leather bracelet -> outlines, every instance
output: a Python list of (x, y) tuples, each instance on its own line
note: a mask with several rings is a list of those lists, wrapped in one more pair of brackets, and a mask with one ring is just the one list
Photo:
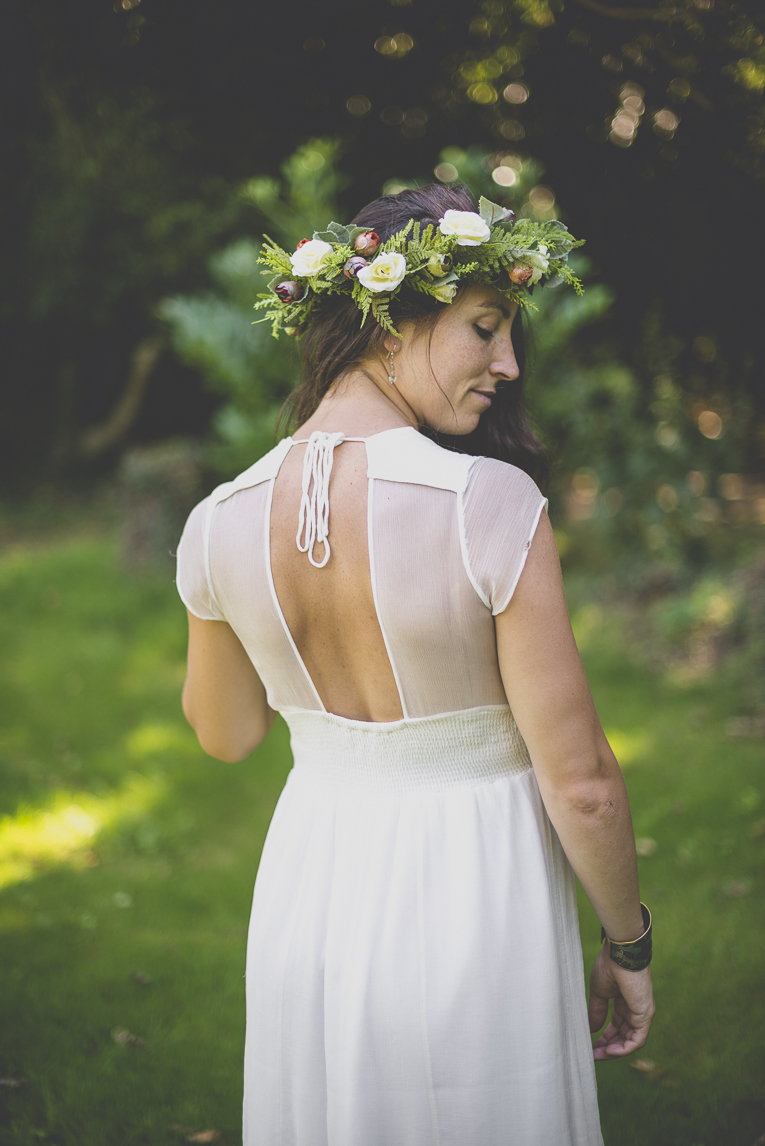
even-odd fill
[(609, 946), (609, 956), (615, 964), (627, 970), (636, 971), (642, 970), (650, 964), (652, 957), (652, 923), (651, 914), (646, 905), (641, 902), (641, 909), (645, 930), (640, 937), (632, 941), (616, 941), (607, 937), (605, 930), (601, 926), (601, 943), (607, 942)]

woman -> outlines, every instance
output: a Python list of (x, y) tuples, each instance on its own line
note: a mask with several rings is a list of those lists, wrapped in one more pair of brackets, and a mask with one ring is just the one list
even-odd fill
[(295, 763), (274, 814), (257, 877), (248, 947), (244, 1138), (246, 1146), (590, 1146), (601, 1143), (575, 899), (575, 871), (610, 938), (598, 954), (590, 981), (589, 1030), (600, 1030), (614, 998), (613, 1018), (595, 1045), (594, 1059), (620, 1057), (644, 1045), (652, 1017), (649, 916), (639, 900), (634, 842), (625, 786), (595, 712), (568, 620), (555, 544), (542, 496), (529, 473), (543, 474), (542, 452), (522, 413), (517, 356), (518, 308), (545, 273), (574, 281), (564, 262), (574, 242), (560, 226), (532, 224), (482, 200), (480, 216), (465, 189), (434, 186), (384, 197), (363, 209), (349, 229), (334, 225), (289, 255), (271, 246), (265, 260), (276, 273), (266, 304), (275, 327), (301, 331), (305, 377), (296, 397), (297, 432), (193, 510), (180, 545), (178, 586), (189, 611), (189, 656), (183, 708), (205, 751), (225, 761), (243, 760), (267, 735), (276, 709), (289, 724)]

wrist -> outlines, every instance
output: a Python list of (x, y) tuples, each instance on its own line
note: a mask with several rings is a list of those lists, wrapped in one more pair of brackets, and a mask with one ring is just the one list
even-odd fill
[(626, 970), (634, 971), (643, 970), (650, 964), (652, 956), (652, 926), (650, 910), (641, 902), (643, 931), (634, 938), (615, 939), (606, 935), (605, 929), (601, 927), (601, 942), (605, 943), (611, 961), (618, 966)]

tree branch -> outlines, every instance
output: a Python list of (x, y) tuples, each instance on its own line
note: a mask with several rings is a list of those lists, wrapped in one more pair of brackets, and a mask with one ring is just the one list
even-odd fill
[(80, 452), (90, 458), (98, 457), (117, 443), (131, 427), (139, 411), (149, 381), (157, 363), (163, 344), (161, 337), (153, 335), (141, 340), (134, 350), (126, 384), (114, 408), (106, 421), (83, 432), (79, 441)]
[(631, 21), (646, 19), (663, 22), (671, 21), (677, 14), (677, 8), (656, 8), (652, 9), (611, 7), (600, 3), (596, 0), (578, 0), (579, 3), (600, 15), (612, 19)]

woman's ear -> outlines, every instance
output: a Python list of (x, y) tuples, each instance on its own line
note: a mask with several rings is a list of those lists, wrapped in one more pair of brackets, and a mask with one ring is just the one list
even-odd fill
[(383, 345), (387, 354), (398, 351), (401, 345), (401, 339), (397, 338), (389, 332), (386, 332), (383, 339)]

